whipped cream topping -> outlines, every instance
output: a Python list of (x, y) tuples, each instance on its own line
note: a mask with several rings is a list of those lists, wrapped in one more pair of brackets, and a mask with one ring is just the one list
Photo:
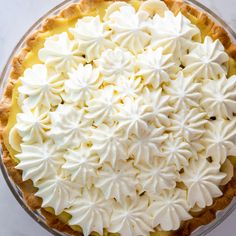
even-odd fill
[(135, 7), (125, 2), (115, 2), (107, 7), (104, 18), (97, 16), (82, 17), (67, 33), (56, 34), (46, 39), (43, 48), (39, 50), (38, 56), (42, 63), (34, 65), (23, 73), (19, 90), (19, 104), (21, 111), (16, 118), (16, 125), (10, 130), (9, 143), (18, 153), (16, 157), (19, 162), (16, 168), (22, 171), (22, 180), (31, 180), (38, 189), (36, 196), (42, 198), (42, 207), (52, 207), (57, 215), (65, 212), (71, 215), (68, 224), (82, 229), (84, 236), (96, 232), (101, 235), (105, 232), (118, 233), (122, 236), (148, 236), (150, 232), (157, 230), (168, 231), (177, 230), (184, 221), (191, 219), (192, 211), (200, 211), (214, 202), (214, 198), (221, 196), (220, 185), (225, 185), (233, 176), (230, 159), (236, 156), (235, 76), (227, 78), (227, 66), (229, 58), (220, 41), (206, 37), (201, 43), (200, 30), (180, 13), (175, 16), (167, 7), (163, 1), (155, 0), (148, 0)]
[(236, 145), (235, 141), (236, 135), (236, 121), (235, 119), (230, 121), (222, 119), (208, 123), (207, 130), (203, 138), (205, 142), (206, 148), (206, 155), (212, 157), (213, 161), (217, 163), (223, 164), (227, 157), (231, 155), (235, 156), (236, 154)]
[(26, 110), (22, 113), (18, 113), (17, 116), (17, 121), (16, 128), (23, 141), (23, 142), (27, 143), (42, 142), (45, 137), (47, 137), (47, 132), (50, 128), (50, 119), (49, 114), (47, 111), (43, 111), (38, 108), (34, 109), (36, 110), (24, 109)]
[(102, 23), (100, 18), (99, 16), (93, 17), (88, 16), (78, 20), (77, 24), (76, 24), (75, 28), (71, 28), (70, 31), (74, 36), (75, 39), (79, 45), (79, 52), (85, 56), (87, 62), (90, 62), (95, 59), (99, 58), (102, 52), (107, 48), (111, 48), (115, 45), (109, 40), (108, 41), (108, 36), (112, 33), (107, 28), (104, 23)]
[(49, 108), (51, 106), (55, 106), (60, 104), (62, 100), (60, 95), (63, 90), (63, 86), (64, 82), (60, 74), (54, 73), (44, 65), (39, 64), (34, 66), (30, 69), (28, 69), (24, 72), (24, 76), (20, 78), (22, 84), (19, 88), (19, 92), (26, 97), (24, 100), (24, 104), (31, 109), (33, 109), (40, 105), (43, 107)]
[(219, 172), (220, 165), (215, 163), (209, 163), (206, 159), (200, 159), (196, 161), (192, 160), (187, 168), (184, 169), (184, 174), (181, 175), (181, 179), (188, 188), (188, 201), (191, 208), (196, 204), (198, 207), (203, 208), (212, 205), (214, 197), (218, 197), (222, 195), (222, 193), (218, 186), (222, 180), (227, 174)]
[(146, 130), (148, 129), (148, 125), (146, 121), (150, 120), (153, 116), (151, 112), (151, 105), (149, 104), (144, 104), (143, 100), (140, 96), (136, 99), (126, 98), (123, 103), (124, 104), (118, 104), (117, 106), (119, 111), (115, 116), (114, 114), (114, 119), (118, 121), (119, 123), (118, 128), (124, 130), (127, 136), (131, 134), (138, 134), (139, 130)]
[(70, 103), (76, 103), (82, 106), (93, 97), (94, 92), (98, 89), (101, 84), (99, 80), (99, 72), (97, 69), (93, 69), (92, 65), (88, 64), (84, 66), (83, 64), (79, 64), (77, 68), (68, 73), (69, 79), (65, 81), (65, 93), (63, 97), (64, 100)]
[(172, 53), (177, 61), (182, 60), (183, 56), (187, 54), (187, 51), (193, 47), (193, 42), (191, 41), (195, 38), (198, 39), (200, 35), (199, 29), (195, 26), (184, 16), (180, 12), (176, 17), (172, 12), (168, 11), (164, 11), (164, 17), (160, 16), (157, 13), (153, 18), (150, 27), (151, 32), (152, 36), (151, 44), (151, 48), (155, 49), (162, 47), (166, 53)]
[(93, 99), (90, 100), (86, 103), (88, 104), (86, 118), (96, 123), (97, 124), (105, 123), (111, 121), (116, 113), (119, 99), (120, 99), (115, 92), (115, 88), (107, 86), (109, 87), (99, 90), (96, 91), (96, 95), (94, 95)]
[(42, 206), (43, 207), (52, 207), (54, 210), (56, 215), (58, 215), (62, 213), (66, 208), (70, 207), (74, 199), (78, 198), (81, 194), (80, 191), (80, 187), (77, 183), (72, 182), (66, 177), (64, 173), (58, 173), (58, 174), (50, 176), (49, 178), (44, 178), (37, 182), (35, 185), (38, 189), (38, 191), (34, 194), (37, 196), (43, 199)]
[(180, 226), (181, 221), (191, 219), (192, 217), (188, 212), (189, 208), (190, 208), (188, 203), (186, 201), (186, 191), (178, 188), (174, 188), (176, 189), (162, 191), (162, 193), (158, 195), (155, 195), (153, 201), (150, 206), (149, 211), (150, 213), (153, 217), (153, 226), (155, 227), (159, 225), (163, 231), (177, 230)]
[(143, 85), (141, 82), (141, 78), (135, 78), (135, 76), (132, 76), (132, 77), (128, 79), (126, 78), (121, 79), (120, 78), (119, 83), (116, 84), (115, 88), (114, 88), (117, 93), (118, 91), (119, 97), (121, 100), (125, 100), (126, 97), (131, 98), (137, 98), (141, 93), (143, 86)]
[(132, 236), (141, 235), (149, 235), (149, 232), (153, 231), (151, 223), (151, 217), (147, 209), (148, 207), (148, 200), (147, 196), (143, 196), (139, 197), (138, 196), (133, 200), (130, 198), (126, 198), (121, 204), (117, 202), (114, 202), (113, 207), (114, 210), (111, 217), (111, 222), (110, 226), (108, 230), (113, 233), (119, 233), (122, 235)]
[(57, 171), (62, 165), (64, 161), (63, 158), (63, 152), (59, 151), (57, 146), (53, 144), (54, 143), (50, 140), (43, 143), (21, 144), (21, 153), (17, 154), (16, 158), (21, 162), (15, 167), (23, 171), (22, 177), (23, 181), (31, 179), (34, 183), (36, 183), (43, 178), (48, 177), (53, 174), (57, 173)]
[(119, 161), (115, 167), (113, 169), (111, 165), (106, 163), (101, 170), (99, 170), (98, 176), (99, 176), (95, 184), (96, 187), (101, 189), (106, 199), (110, 199), (115, 198), (118, 202), (123, 203), (123, 200), (128, 196), (135, 196), (136, 194), (136, 186), (138, 183), (135, 177), (137, 176), (138, 170), (133, 167), (133, 164), (130, 160), (129, 162), (123, 161)]
[(198, 107), (200, 102), (201, 94), (201, 84), (194, 81), (193, 77), (189, 76), (190, 77), (185, 77), (182, 72), (178, 73), (178, 74), (176, 79), (170, 81), (170, 85), (169, 86), (165, 86), (165, 91), (169, 94), (171, 98), (171, 102), (174, 106), (175, 110), (178, 111), (182, 109), (187, 109), (191, 107)]
[(73, 181), (77, 182), (83, 186), (87, 186), (89, 189), (97, 176), (96, 171), (99, 167), (99, 156), (94, 153), (92, 153), (90, 148), (86, 145), (82, 144), (80, 148), (74, 149), (69, 149), (64, 155), (65, 162), (62, 167), (66, 171), (71, 174), (71, 181)]
[(67, 211), (72, 217), (69, 222), (70, 225), (78, 225), (82, 228), (84, 236), (89, 236), (91, 232), (95, 231), (102, 235), (103, 235), (103, 228), (107, 228), (109, 226), (111, 211), (110, 205), (112, 204), (112, 200), (105, 200), (103, 195), (101, 191), (95, 188), (90, 189), (84, 188), (83, 193), (79, 196), (74, 201), (72, 205)]
[(142, 54), (139, 54), (137, 58), (137, 66), (139, 67), (139, 71), (137, 73), (138, 76), (142, 76), (144, 80), (144, 85), (152, 85), (153, 88), (156, 89), (163, 83), (165, 82), (169, 82), (171, 74), (176, 72), (178, 68), (172, 60), (171, 62), (172, 55), (170, 54), (163, 55), (163, 48), (159, 48), (155, 51), (151, 50), (146, 51)]
[(170, 125), (170, 121), (169, 116), (173, 110), (173, 109), (174, 108), (169, 105), (170, 97), (162, 92), (162, 89), (160, 89), (153, 91), (148, 90), (150, 89), (145, 88), (144, 93), (145, 102), (150, 105), (151, 112), (152, 118), (151, 122), (152, 121), (154, 122), (156, 126), (163, 126), (167, 127)]
[(219, 78), (219, 76), (222, 76), (227, 74), (227, 63), (229, 59), (229, 58), (228, 54), (224, 51), (224, 47), (219, 40), (214, 41), (208, 36), (207, 36), (204, 41), (203, 43), (199, 43), (195, 48), (191, 50), (189, 54), (184, 56), (183, 60), (183, 64), (186, 68), (182, 71), (186, 74), (194, 76), (194, 78), (203, 79), (213, 79), (215, 80)]
[(155, 128), (151, 126), (147, 129), (138, 129), (138, 132), (130, 137), (130, 143), (129, 147), (128, 152), (131, 157), (132, 154), (135, 158), (135, 163), (146, 162), (148, 163), (152, 158), (154, 155), (158, 155), (160, 152), (159, 148), (158, 148), (163, 141), (167, 138), (167, 135), (163, 134), (164, 130), (164, 128)]
[(65, 72), (77, 67), (79, 63), (84, 62), (85, 62), (85, 60), (80, 54), (78, 48), (78, 44), (74, 41), (69, 39), (68, 35), (67, 33), (63, 33), (61, 34), (55, 35), (46, 39), (44, 46), (44, 48), (40, 49), (39, 53), (38, 55), (40, 60), (46, 64), (46, 65), (55, 69), (56, 71), (61, 72)]
[(175, 164), (176, 168), (179, 170), (185, 166), (188, 166), (189, 162), (190, 157), (191, 159), (192, 153), (192, 149), (189, 143), (184, 140), (183, 137), (176, 137), (174, 138), (172, 134), (169, 134), (168, 139), (166, 139), (161, 147), (161, 156), (165, 157), (168, 164)]
[(144, 49), (150, 41), (151, 37), (148, 29), (147, 20), (149, 16), (147, 12), (143, 11), (136, 12), (134, 8), (130, 5), (124, 5), (126, 6), (121, 6), (118, 10), (114, 10), (108, 17), (108, 25), (112, 31), (112, 36), (111, 34), (112, 41), (116, 43), (122, 47), (127, 49), (133, 53), (136, 54), (144, 51)]
[(86, 119), (84, 118), (85, 114), (84, 110), (79, 110), (74, 107), (67, 105), (62, 105), (60, 104), (57, 109), (53, 112), (51, 112), (51, 130), (49, 131), (49, 135), (59, 147), (70, 147), (79, 146), (86, 138), (88, 132), (87, 127), (89, 126), (90, 122)]
[(204, 112), (197, 108), (193, 108), (190, 110), (182, 110), (174, 114), (172, 114), (171, 119), (171, 125), (169, 129), (169, 130), (173, 132), (174, 137), (180, 136), (184, 137), (188, 142), (193, 141), (200, 138), (204, 133), (205, 131), (204, 127), (209, 122), (207, 121), (205, 112)]
[(202, 87), (203, 97), (201, 103), (205, 110), (211, 118), (212, 117), (223, 118), (227, 119), (227, 118), (231, 119), (233, 118), (233, 114), (236, 113), (236, 76), (233, 76), (227, 79), (224, 75), (223, 77), (222, 77), (218, 80), (208, 80), (204, 86)]
[(120, 80), (123, 78), (125, 79), (132, 76), (134, 72), (134, 65), (135, 67), (134, 60), (134, 56), (128, 51), (123, 50), (125, 49), (119, 48), (118, 47), (113, 50), (114, 49), (108, 49), (104, 51), (99, 59), (95, 62), (104, 77), (104, 81), (109, 82), (107, 83), (112, 83), (116, 81)]
[(100, 157), (100, 163), (101, 163), (108, 161), (112, 164), (113, 168), (114, 167), (117, 161), (120, 160), (125, 160), (128, 158), (127, 143), (125, 139), (123, 138), (123, 134), (117, 126), (111, 126), (111, 127), (105, 124), (101, 124), (101, 125), (96, 128), (97, 129), (92, 129), (92, 134), (90, 138), (92, 142), (93, 146), (92, 145), (92, 150), (98, 153)]
[(168, 165), (165, 160), (164, 158), (156, 157), (151, 160), (153, 161), (147, 163), (141, 164), (137, 166), (140, 170), (140, 172), (138, 176), (139, 181), (142, 186), (142, 191), (146, 191), (152, 195), (154, 195), (159, 194), (162, 190), (175, 188), (177, 179), (178, 179), (178, 173), (174, 165)]

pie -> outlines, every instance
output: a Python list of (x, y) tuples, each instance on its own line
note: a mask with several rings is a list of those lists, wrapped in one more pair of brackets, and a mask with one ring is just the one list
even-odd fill
[(210, 223), (216, 216), (216, 212), (225, 208), (231, 201), (236, 193), (236, 48), (225, 30), (216, 23), (206, 14), (182, 1), (172, 0), (140, 0), (120, 1), (83, 0), (64, 9), (60, 14), (45, 20), (40, 29), (28, 38), (26, 45), (14, 59), (12, 65), (12, 71), (0, 107), (0, 119), (3, 160), (9, 175), (20, 188), (29, 207), (34, 210), (40, 210), (47, 222), (48, 226), (71, 235), (103, 235), (144, 236), (149, 235), (162, 236), (189, 235), (200, 226)]

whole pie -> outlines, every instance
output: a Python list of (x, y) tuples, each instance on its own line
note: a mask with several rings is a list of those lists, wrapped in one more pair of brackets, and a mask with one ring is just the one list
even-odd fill
[(214, 219), (217, 211), (225, 208), (236, 194), (236, 74), (236, 47), (231, 41), (226, 31), (215, 23), (204, 13), (181, 1), (173, 0), (139, 0), (121, 1), (81, 0), (62, 11), (59, 15), (46, 19), (41, 28), (28, 38), (25, 48), (13, 60), (13, 68), (0, 106), (1, 134), (4, 163), (11, 177), (22, 191), (26, 202), (31, 209), (41, 211), (50, 227), (71, 235), (101, 235), (144, 236), (149, 235), (162, 236), (189, 235), (198, 227), (209, 223)]

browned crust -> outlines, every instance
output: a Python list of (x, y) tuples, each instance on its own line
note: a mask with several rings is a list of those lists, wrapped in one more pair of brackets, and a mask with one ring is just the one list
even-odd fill
[[(82, 0), (77, 4), (72, 4), (58, 15), (47, 19), (43, 22), (41, 28), (28, 37), (25, 48), (22, 49), (18, 56), (15, 56), (12, 62), (12, 71), (5, 90), (3, 98), (0, 104), (0, 138), (3, 150), (3, 161), (8, 173), (8, 174), (21, 190), (28, 207), (33, 210), (41, 210), (42, 216), (43, 214), (49, 227), (56, 229), (74, 236), (82, 236), (81, 232), (74, 231), (71, 227), (59, 220), (57, 216), (46, 211), (45, 209), (41, 208), (42, 203), (42, 199), (34, 195), (37, 190), (33, 185), (32, 181), (22, 181), (22, 172), (15, 168), (16, 164), (10, 156), (9, 152), (3, 142), (3, 132), (7, 124), (11, 106), (12, 94), (15, 83), (23, 73), (25, 69), (23, 63), (27, 55), (38, 43), (40, 34), (47, 32), (60, 24), (60, 19), (71, 21), (72, 20), (82, 17), (85, 13), (95, 9), (97, 4), (101, 3), (101, 1), (117, 1), (115, 0)], [(201, 12), (194, 8), (184, 3), (180, 0), (164, 0), (170, 10), (176, 13), (180, 11), (187, 17), (195, 17), (195, 24), (201, 28), (205, 33), (215, 39), (220, 39), (230, 57), (236, 60), (236, 45), (232, 43), (226, 31), (221, 27), (211, 20), (209, 16), (205, 13)], [(197, 228), (202, 225), (206, 225), (215, 219), (217, 211), (221, 210), (228, 206), (236, 194), (236, 168), (234, 171), (234, 176), (230, 182), (222, 188), (224, 195), (214, 200), (214, 204), (204, 210), (191, 220), (184, 222), (180, 229), (170, 234), (173, 236), (188, 236)]]

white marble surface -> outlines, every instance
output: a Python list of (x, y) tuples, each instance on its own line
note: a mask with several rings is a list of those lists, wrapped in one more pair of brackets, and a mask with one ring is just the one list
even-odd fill
[[(37, 19), (41, 16), (48, 10), (62, 1), (60, 0), (42, 0), (38, 1), (32, 0), (0, 0), (0, 70), (2, 70), (9, 54), (20, 38), (24, 33), (34, 22)], [(0, 174), (0, 236), (49, 236), (50, 234), (43, 229), (27, 215), (11, 194)], [(236, 9), (236, 4), (235, 0), (198, 0), (214, 11), (226, 21), (230, 24), (233, 29), (236, 30), (236, 17), (235, 13)], [(220, 236), (224, 235), (231, 236), (235, 236), (236, 228), (235, 224), (236, 214), (236, 210), (228, 219), (214, 230), (209, 236)]]

